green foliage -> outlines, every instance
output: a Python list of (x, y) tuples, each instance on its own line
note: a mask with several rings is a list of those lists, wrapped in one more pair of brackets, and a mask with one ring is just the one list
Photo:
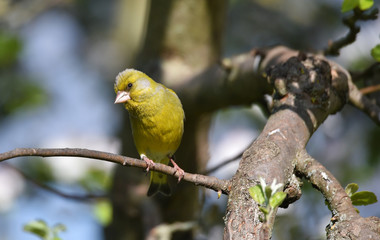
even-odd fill
[(24, 225), (24, 231), (29, 232), (39, 237), (40, 239), (45, 240), (63, 240), (57, 235), (61, 232), (66, 231), (66, 229), (65, 225), (61, 224), (57, 224), (52, 227), (49, 227), (45, 221), (41, 220), (34, 220)]
[(378, 62), (380, 62), (380, 44), (376, 45), (373, 49), (372, 47), (371, 53), (371, 56)]
[(365, 191), (357, 192), (359, 188), (358, 184), (354, 183), (351, 183), (346, 186), (345, 190), (347, 194), (351, 199), (353, 205), (358, 206), (367, 205), (372, 204), (377, 202), (377, 198), (375, 194), (374, 193), (369, 191)]
[(372, 7), (374, 3), (374, 1), (372, 0), (344, 0), (342, 4), (341, 11), (342, 12), (347, 12), (352, 10), (356, 8), (358, 8), (362, 11), (364, 11)]
[(100, 169), (93, 168), (92, 167), (80, 181), (79, 184), (89, 192), (96, 192), (100, 190), (103, 191), (107, 189), (111, 186), (111, 176), (106, 172)]
[[(268, 208), (266, 207), (260, 206), (259, 208), (261, 212), (263, 212), (265, 216), (269, 215), (270, 212)], [(267, 220), (267, 217), (266, 218)]]
[(26, 161), (22, 166), (21, 171), (22, 171), (28, 176), (40, 182), (46, 182), (53, 181), (55, 178), (52, 170), (49, 164), (41, 158), (37, 157), (33, 157), (32, 161)]
[(0, 74), (1, 81), (0, 82), (0, 118), (11, 114), (22, 108), (34, 107), (39, 106), (43, 103), (47, 102), (47, 95), (42, 87), (33, 82), (29, 81), (24, 77), (16, 76), (5, 74)]
[(359, 0), (359, 9), (363, 11), (368, 9), (372, 7), (374, 3), (374, 1), (372, 0)]
[(344, 0), (342, 4), (341, 11), (342, 12), (346, 12), (352, 10), (356, 7), (357, 7), (359, 0)]
[[(91, 168), (79, 182), (80, 185), (88, 192), (93, 193), (106, 192), (111, 185), (111, 176), (106, 172), (100, 169), (95, 168)], [(96, 201), (93, 212), (96, 218), (104, 227), (111, 223), (112, 217), (112, 204), (107, 200)]]
[(103, 226), (107, 226), (110, 222), (111, 224), (112, 216), (112, 206), (110, 202), (106, 200), (102, 201), (100, 201), (96, 203), (94, 210), (94, 213), (97, 219)]
[(0, 119), (14, 112), (22, 107), (29, 107), (39, 105), (48, 99), (44, 91), (38, 84), (29, 81), (28, 77), (16, 75), (14, 69), (22, 47), (22, 43), (17, 36), (15, 36), (6, 32), (0, 31), (0, 82)]
[(249, 187), (249, 192), (254, 201), (258, 203), (260, 211), (264, 214), (264, 222), (274, 213), (274, 209), (278, 207), (279, 207), (286, 197), (286, 193), (282, 192), (283, 191), (277, 191), (284, 185), (282, 184), (276, 184), (276, 178), (270, 186), (267, 186), (264, 180), (265, 179), (260, 178), (260, 180), (261, 184), (256, 185), (250, 188)]
[(259, 204), (261, 205), (265, 203), (265, 199), (262, 189), (259, 185), (256, 185), (256, 186), (249, 188), (249, 192), (251, 196), (254, 200), (255, 201)]
[(345, 189), (345, 191), (347, 194), (347, 195), (351, 197), (353, 193), (357, 192), (357, 191), (359, 188), (358, 184), (354, 183), (351, 183), (347, 185)]
[(373, 192), (367, 191), (360, 191), (362, 192), (357, 192), (353, 194), (352, 193), (351, 200), (353, 205), (358, 206), (373, 204), (377, 202), (377, 198), (375, 194)]
[(272, 190), (269, 186), (265, 186), (265, 196), (266, 202), (272, 195)]
[(3, 68), (8, 67), (16, 61), (17, 59), (22, 46), (21, 41), (16, 37), (6, 33), (2, 32), (0, 32), (0, 68)]
[(269, 203), (272, 208), (276, 208), (280, 206), (283, 201), (284, 201), (286, 197), (286, 193), (284, 192), (277, 192), (269, 199)]

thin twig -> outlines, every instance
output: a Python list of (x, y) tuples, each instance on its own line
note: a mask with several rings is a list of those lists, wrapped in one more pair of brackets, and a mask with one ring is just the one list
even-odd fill
[(343, 19), (343, 24), (349, 28), (349, 31), (346, 36), (343, 37), (333, 42), (329, 42), (327, 49), (324, 50), (324, 54), (327, 55), (338, 56), (340, 53), (340, 49), (354, 42), (356, 39), (357, 34), (360, 32), (360, 27), (356, 25), (356, 22), (360, 20), (366, 21), (367, 20), (375, 20), (377, 19), (378, 9), (376, 8), (369, 12), (363, 11), (359, 9), (354, 9), (353, 13), (355, 13), (351, 16)]
[(367, 114), (377, 125), (380, 125), (380, 107), (376, 105), (376, 103), (372, 101), (367, 97), (363, 95), (353, 82), (350, 80), (348, 81), (349, 85), (349, 97), (350, 103)]
[(364, 95), (372, 93), (378, 91), (380, 91), (380, 84), (372, 86), (370, 86), (363, 88), (360, 89), (360, 92)]
[[(13, 150), (6, 152), (0, 154), (0, 162), (13, 158), (25, 156), (56, 157), (78, 157), (89, 158), (111, 162), (120, 164), (125, 166), (129, 166), (146, 169), (147, 165), (144, 161), (111, 153), (104, 152), (86, 149), (74, 148), (53, 148), (49, 149), (45, 148), (18, 148)], [(226, 180), (222, 180), (215, 177), (188, 173), (185, 172), (183, 180), (194, 183), (196, 185), (202, 186), (217, 191), (221, 191), (225, 194), (229, 194), (229, 182)], [(150, 170), (160, 172), (177, 177), (179, 177), (179, 173), (172, 167), (160, 163), (156, 163), (154, 166), (150, 167)]]
[(208, 175), (216, 171), (230, 163), (240, 160), (243, 154), (243, 152), (240, 153), (233, 157), (221, 162), (215, 166), (211, 167), (213, 168), (205, 169), (207, 170), (201, 172), (201, 174), (206, 175)]
[(240, 155), (234, 158), (228, 159), (222, 162), (211, 168), (207, 169), (206, 170), (201, 172), (201, 174), (208, 175), (214, 172), (230, 163), (240, 160), (240, 159), (242, 155), (241, 153)]
[[(240, 152), (234, 156), (222, 162), (221, 162), (215, 166), (211, 167), (213, 168), (205, 169), (207, 170), (201, 172), (200, 174), (207, 175), (212, 174), (210, 173), (214, 172), (230, 163), (237, 161), (239, 161), (242, 157), (245, 150), (244, 148), (244, 150)], [(247, 146), (253, 145), (251, 144), (255, 141), (253, 141)]]
[(9, 164), (4, 163), (2, 164), (6, 164), (6, 167), (10, 168), (15, 171), (19, 174), (25, 179), (42, 189), (62, 197), (73, 200), (82, 201), (96, 200), (101, 199), (105, 199), (109, 197), (106, 195), (82, 194), (84, 195), (82, 195), (70, 194), (62, 192), (42, 182), (38, 181), (25, 173), (19, 169)]

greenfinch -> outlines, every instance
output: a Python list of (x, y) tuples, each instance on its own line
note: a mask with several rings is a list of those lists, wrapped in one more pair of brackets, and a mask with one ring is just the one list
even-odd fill
[[(134, 69), (127, 69), (117, 75), (114, 87), (116, 95), (115, 103), (123, 103), (129, 114), (134, 142), (141, 159), (147, 163), (147, 171), (157, 163), (168, 164), (170, 160), (174, 167), (179, 174), (178, 182), (184, 176), (184, 172), (174, 161), (174, 154), (180, 144), (184, 129), (184, 112), (180, 100), (174, 91), (155, 81), (142, 72)], [(166, 195), (170, 195), (171, 191), (168, 183), (166, 174), (152, 171), (150, 174), (150, 186), (147, 195), (151, 196), (158, 192)]]

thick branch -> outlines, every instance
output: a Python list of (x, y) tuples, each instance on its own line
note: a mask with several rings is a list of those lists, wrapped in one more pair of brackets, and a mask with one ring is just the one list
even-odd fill
[[(253, 102), (263, 102), (263, 95), (270, 93), (272, 91), (272, 87), (265, 78), (265, 73), (264, 69), (275, 65), (299, 54), (298, 52), (282, 46), (261, 50), (253, 50), (249, 53), (243, 54), (225, 60), (220, 64), (211, 65), (207, 70), (190, 80), (184, 85), (178, 86), (175, 89), (179, 94), (187, 112), (196, 112), (200, 114), (204, 112), (210, 112), (228, 106), (250, 104)], [(353, 105), (367, 114), (379, 125), (380, 123), (380, 107), (378, 106), (358, 90), (347, 70), (334, 62), (326, 60), (331, 65), (332, 77), (337, 78), (344, 78), (349, 87), (348, 89), (339, 89), (342, 87), (346, 88), (346, 85), (337, 84), (336, 94), (344, 94), (339, 97), (345, 104), (348, 98)], [(362, 76), (355, 76), (357, 78)]]
[(343, 188), (337, 180), (326, 168), (313, 158), (306, 153), (306, 151), (303, 151), (298, 154), (296, 161), (296, 169), (300, 174), (311, 182), (325, 197), (330, 207), (330, 209), (333, 215), (329, 224), (326, 229), (328, 239), (377, 239), (380, 234), (380, 219), (375, 217), (363, 218), (358, 214), (352, 204), (351, 200), (348, 196)]
[[(80, 157), (89, 158), (111, 162), (121, 164), (121, 165), (135, 167), (145, 169), (147, 168), (147, 164), (141, 160), (110, 153), (92, 150), (75, 148), (66, 148), (62, 149), (58, 148), (47, 149), (41, 148), (20, 148), (5, 152), (0, 154), (0, 162), (13, 158), (24, 156), (57, 157)], [(193, 183), (196, 185), (202, 186), (216, 191), (220, 191), (225, 194), (228, 194), (229, 190), (228, 185), (228, 181), (219, 179), (215, 177), (196, 174), (186, 173), (186, 171), (183, 180)], [(156, 163), (154, 167), (150, 167), (151, 170), (179, 177), (179, 175), (174, 168), (160, 163)]]
[(264, 129), (258, 138), (244, 153), (237, 172), (231, 180), (231, 188), (225, 221), (225, 234), (224, 239), (269, 239), (266, 230), (267, 225), (270, 229), (274, 222), (274, 218), (265, 224), (259, 220), (261, 213), (257, 205), (249, 195), (248, 189), (258, 183), (260, 177), (264, 178), (267, 184), (272, 183), (274, 179), (285, 185), (290, 184), (294, 169), (297, 153), (303, 151), (311, 135), (328, 116), (342, 108), (346, 102), (348, 89), (346, 72), (342, 71), (339, 66), (335, 65), (320, 57), (308, 56), (301, 54), (297, 57), (285, 58), (294, 55), (294, 51), (289, 51), (285, 48), (277, 48), (277, 54), (267, 54), (267, 58), (262, 62), (272, 66), (268, 71), (269, 82), (273, 84), (276, 91), (273, 95), (274, 101), (274, 113), (270, 116)]
[(194, 113), (201, 114), (205, 112), (211, 112), (226, 107), (234, 105), (248, 105), (253, 103), (262, 101), (264, 95), (271, 92), (271, 87), (263, 76), (263, 70), (259, 69), (260, 63), (265, 59), (259, 52), (253, 51), (248, 53), (242, 54), (228, 59), (224, 59), (221, 63), (215, 64), (183, 84), (182, 85), (174, 86), (174, 90), (178, 93), (184, 106), (186, 113)]
[(309, 155), (308, 155), (306, 151), (301, 151), (298, 155), (296, 159), (296, 171), (300, 173), (304, 177), (308, 180), (323, 194), (327, 201), (330, 207), (333, 214), (340, 217), (345, 215), (350, 217), (350, 218), (359, 216), (356, 211), (352, 204), (350, 199), (343, 188), (335, 177), (321, 164), (316, 160)]

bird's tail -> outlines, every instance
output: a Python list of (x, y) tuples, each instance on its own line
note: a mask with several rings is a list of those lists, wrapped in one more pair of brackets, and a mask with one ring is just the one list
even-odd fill
[(151, 171), (150, 174), (150, 185), (149, 189), (147, 193), (148, 196), (151, 196), (159, 192), (164, 195), (168, 196), (171, 195), (171, 190), (168, 183), (167, 179), (167, 175), (165, 174), (153, 171)]

